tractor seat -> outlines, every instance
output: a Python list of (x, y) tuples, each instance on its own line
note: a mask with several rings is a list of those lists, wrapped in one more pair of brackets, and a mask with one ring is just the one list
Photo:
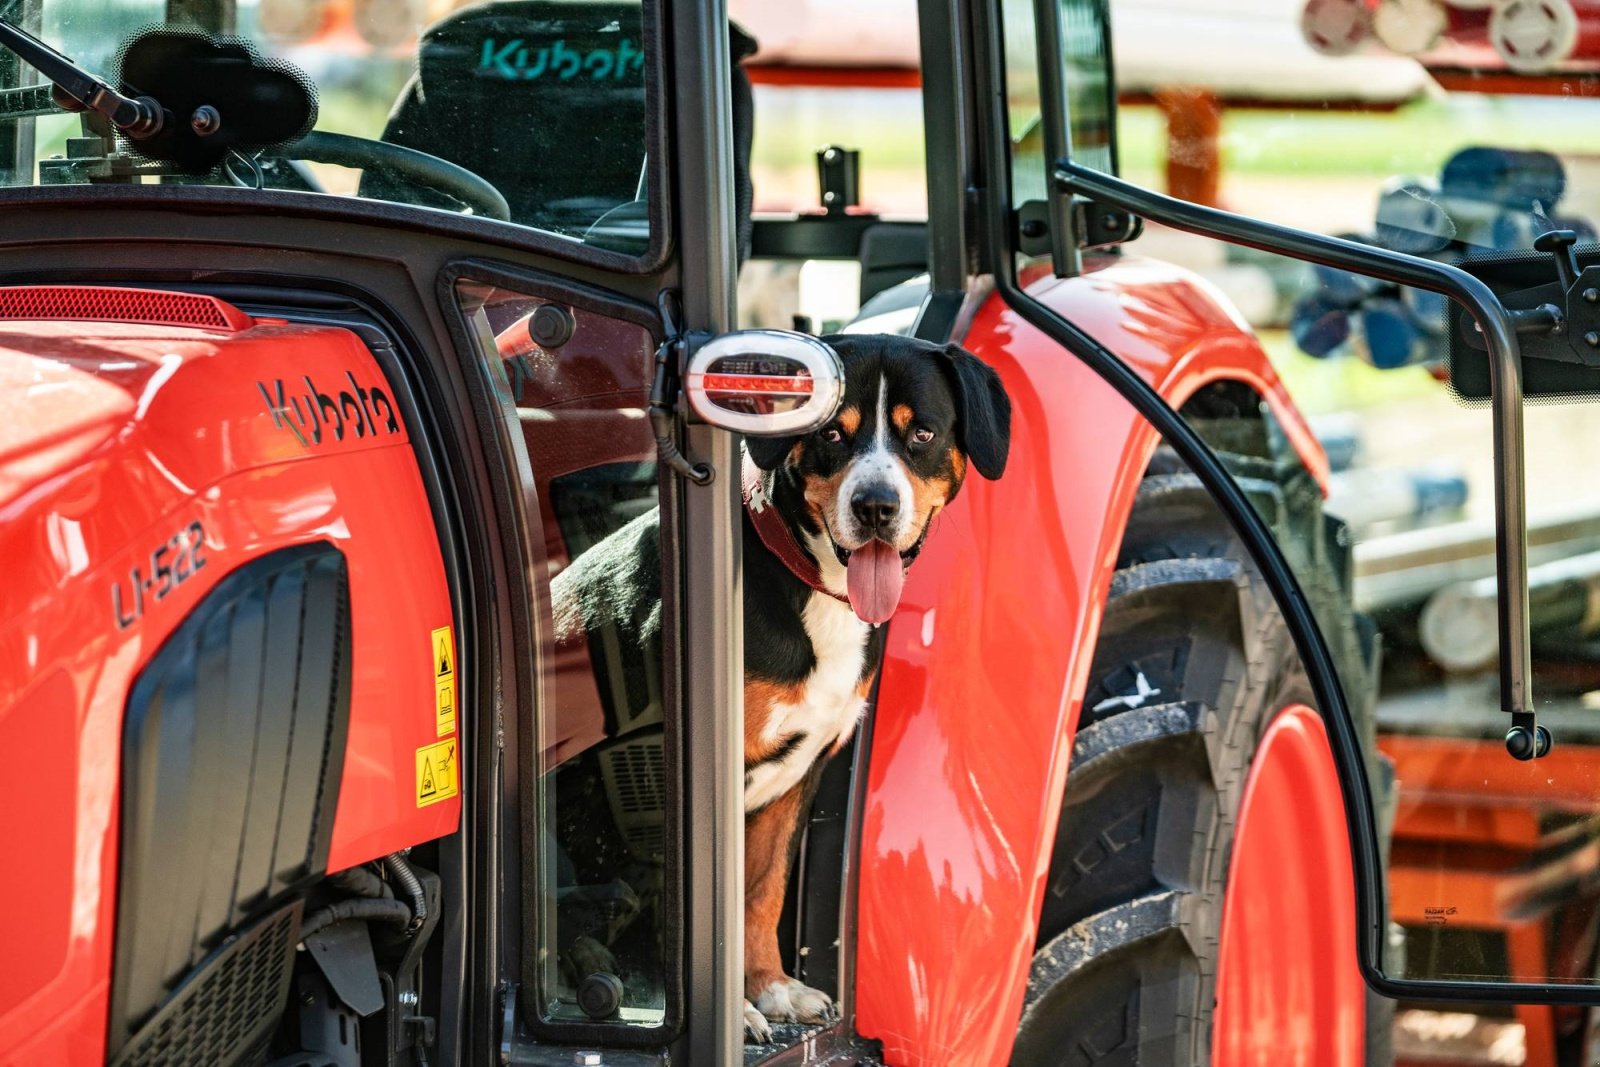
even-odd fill
[(896, 334), (911, 337), (922, 307), (931, 289), (931, 278), (925, 272), (882, 290), (869, 298), (861, 307), (855, 317), (840, 330), (844, 333)]
[[(442, 157), (486, 178), (507, 199), (513, 221), (634, 254), (643, 252), (650, 234), (647, 204), (647, 123), (653, 121), (646, 98), (645, 37), (640, 3), (615, 0), (575, 3), (558, 0), (502, 0), (461, 9), (423, 32), (417, 68), (392, 110), (382, 140)], [(738, 61), (754, 52), (754, 41), (730, 26), (734, 62), (735, 164), (741, 231), (749, 230), (750, 91)], [(452, 198), (373, 167), (363, 174), (361, 196), (459, 210)]]

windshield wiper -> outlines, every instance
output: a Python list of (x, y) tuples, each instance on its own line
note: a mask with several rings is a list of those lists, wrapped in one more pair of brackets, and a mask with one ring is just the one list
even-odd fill
[(0, 18), (0, 45), (37, 70), (53, 83), (52, 99), (57, 106), (70, 111), (92, 110), (106, 117), (114, 127), (131, 139), (140, 140), (151, 137), (160, 132), (167, 118), (164, 110), (156, 100), (148, 96), (128, 97), (79, 67), (70, 59), (7, 20)]

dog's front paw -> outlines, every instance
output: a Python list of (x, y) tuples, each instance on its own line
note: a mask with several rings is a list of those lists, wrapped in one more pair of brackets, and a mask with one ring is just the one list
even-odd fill
[(770, 1025), (767, 1019), (747, 998), (743, 1003), (743, 1012), (745, 1035), (747, 1043), (762, 1044), (770, 1043), (772, 1039), (772, 1033)]
[(834, 1008), (829, 996), (794, 979), (779, 977), (765, 984), (756, 997), (754, 1003), (759, 1012), (772, 1022), (825, 1023), (833, 1020)]

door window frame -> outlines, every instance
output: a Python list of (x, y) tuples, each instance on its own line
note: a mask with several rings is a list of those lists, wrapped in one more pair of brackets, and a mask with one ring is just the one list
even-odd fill
[[(542, 1010), (547, 996), (540, 952), (554, 939), (545, 935), (542, 902), (553, 882), (553, 872), (543, 870), (543, 837), (551, 818), (539, 780), (555, 768), (542, 767), (539, 722), (551, 709), (549, 675), (556, 651), (545, 623), (550, 617), (547, 580), (524, 580), (508, 591), (518, 656), (513, 711), (500, 725), (515, 768), (516, 799), (507, 798), (506, 810), (518, 816), (504, 839), (518, 849), (516, 861), (505, 864), (507, 929), (517, 949), (521, 1020), (534, 1035), (554, 1042), (624, 1048), (665, 1048), (684, 1026), (683, 865), (685, 835), (681, 820), (683, 783), (681, 668), (676, 479), (666, 466), (657, 464), (657, 504), (661, 508), (662, 656), (660, 681), (663, 728), (664, 853), (661, 966), (665, 997), (663, 1022), (650, 1026), (605, 1020), (577, 1022), (551, 1020)], [(499, 487), (511, 506), (501, 509), (504, 543), (518, 546), (519, 558), (509, 573), (527, 575), (544, 571), (545, 524), (554, 517), (541, 513), (532, 463), (521, 433), (515, 399), (497, 382), (468, 315), (460, 305), (458, 286), (464, 282), (496, 288), (646, 329), (656, 344), (662, 341), (662, 322), (654, 309), (618, 294), (479, 259), (454, 262), (440, 274), (438, 296), (458, 352), (473, 357), (476, 383), (497, 448), (505, 459), (505, 484)]]

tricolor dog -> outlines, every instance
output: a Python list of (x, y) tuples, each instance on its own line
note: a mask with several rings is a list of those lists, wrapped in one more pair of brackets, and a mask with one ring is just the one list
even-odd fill
[[(886, 335), (838, 335), (823, 339), (838, 352), (847, 374), (841, 408), (827, 425), (805, 436), (746, 439), (743, 476), (744, 644), (746, 867), (744, 1016), (747, 1038), (770, 1039), (770, 1022), (818, 1022), (832, 1016), (831, 998), (783, 973), (777, 933), (800, 818), (809, 808), (825, 759), (849, 741), (882, 660), (885, 624), (897, 609), (906, 576), (943, 510), (956, 496), (970, 468), (993, 480), (1006, 467), (1011, 406), (996, 372), (964, 349)], [(659, 517), (652, 510), (583, 554), (551, 583), (556, 629), (563, 639), (604, 627), (616, 631), (621, 648), (660, 644)]]
[(957, 345), (939, 346), (898, 336), (840, 335), (825, 338), (843, 358), (847, 385), (838, 414), (820, 430), (800, 438), (747, 438), (744, 476), (745, 758), (746, 860), (745, 945), (746, 1033), (756, 1041), (770, 1037), (769, 1021), (822, 1021), (832, 1013), (831, 999), (782, 973), (777, 932), (799, 819), (809, 809), (821, 767), (851, 736), (881, 662), (885, 624), (896, 610), (906, 576), (942, 510), (954, 499), (970, 467), (991, 480), (1003, 473), (1009, 446), (1010, 404), (996, 372)]

